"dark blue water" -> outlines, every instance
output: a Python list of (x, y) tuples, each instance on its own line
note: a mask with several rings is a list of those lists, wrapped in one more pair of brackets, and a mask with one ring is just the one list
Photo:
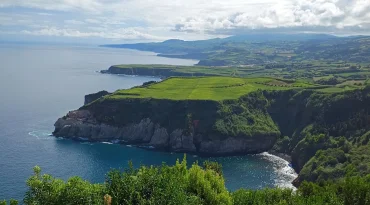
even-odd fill
[[(98, 144), (82, 143), (57, 139), (48, 135), (53, 131), (53, 123), (70, 110), (76, 109), (82, 105), (84, 95), (102, 90), (113, 91), (120, 88), (129, 88), (157, 78), (147, 77), (135, 77), (108, 75), (100, 74), (94, 71), (108, 68), (110, 65), (127, 63), (192, 65), (197, 62), (191, 60), (171, 59), (158, 57), (151, 53), (128, 50), (92, 47), (17, 45), (0, 44), (0, 199), (22, 199), (27, 188), (25, 182), (32, 173), (32, 168), (36, 165), (42, 166), (42, 171), (64, 179), (77, 175), (94, 182), (103, 182), (106, 172), (113, 168), (124, 168), (131, 159), (137, 167), (141, 164), (148, 165), (159, 165), (163, 162), (173, 165), (177, 158), (182, 158), (183, 154), (175, 154), (149, 151), (127, 146), (97, 143)], [(270, 186), (287, 185), (292, 178), (292, 174), (284, 174), (291, 171), (286, 169), (286, 162), (270, 155), (259, 155), (239, 157), (211, 158), (223, 164), (227, 187), (232, 190), (242, 187), (255, 189)], [(201, 162), (206, 159), (195, 156), (187, 156), (189, 163), (197, 160)]]

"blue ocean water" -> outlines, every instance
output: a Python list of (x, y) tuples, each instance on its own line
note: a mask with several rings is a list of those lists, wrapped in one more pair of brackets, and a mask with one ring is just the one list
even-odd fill
[[(198, 62), (192, 60), (174, 59), (157, 57), (154, 53), (120, 49), (104, 48), (92, 46), (20, 45), (0, 44), (0, 192), (0, 199), (22, 199), (27, 188), (25, 182), (32, 173), (32, 168), (38, 164), (44, 172), (64, 179), (77, 175), (93, 182), (104, 182), (105, 173), (112, 168), (125, 168), (131, 159), (135, 166), (146, 165), (174, 164), (177, 158), (183, 158), (182, 154), (168, 153), (144, 150), (130, 146), (117, 145), (106, 143), (83, 143), (60, 139), (49, 136), (53, 130), (53, 125), (56, 120), (71, 110), (79, 108), (83, 103), (84, 95), (102, 90), (113, 91), (138, 85), (151, 80), (160, 80), (153, 77), (121, 76), (96, 73), (97, 70), (107, 69), (110, 65), (138, 63), (143, 64), (160, 64), (191, 65)], [(232, 157), (213, 158), (209, 159), (222, 163), (227, 186), (231, 191), (241, 187), (255, 189), (276, 186), (288, 186), (295, 175), (288, 167), (286, 161), (265, 153), (266, 154)], [(187, 158), (190, 163), (197, 161), (201, 162), (210, 158), (202, 158), (188, 154)]]

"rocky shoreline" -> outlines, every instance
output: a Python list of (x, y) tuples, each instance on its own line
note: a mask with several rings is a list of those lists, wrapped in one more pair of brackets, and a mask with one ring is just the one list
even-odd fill
[(155, 149), (174, 152), (195, 153), (201, 155), (224, 156), (233, 155), (262, 153), (269, 150), (275, 142), (274, 138), (266, 135), (265, 139), (260, 140), (264, 142), (260, 144), (254, 142), (253, 139), (237, 138), (229, 137), (224, 139), (210, 140), (203, 139), (199, 134), (189, 133), (181, 129), (176, 129), (170, 132), (165, 128), (154, 122), (148, 118), (143, 119), (138, 123), (133, 123), (118, 127), (113, 126), (97, 122), (92, 113), (88, 110), (77, 110), (70, 112), (65, 116), (57, 120), (55, 124), (55, 130), (52, 134), (57, 137), (62, 137), (74, 140), (84, 140), (96, 142), (116, 142), (126, 144), (131, 144), (140, 146), (151, 147)]

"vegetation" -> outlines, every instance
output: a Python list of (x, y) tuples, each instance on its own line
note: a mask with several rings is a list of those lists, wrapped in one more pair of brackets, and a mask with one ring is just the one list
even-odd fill
[(352, 64), (341, 62), (333, 62), (329, 64), (324, 62), (316, 61), (307, 61), (309, 62), (286, 63), (286, 62), (278, 64), (274, 63), (270, 63), (265, 65), (244, 65), (216, 66), (201, 66), (197, 65), (193, 66), (156, 65), (142, 65), (138, 64), (117, 65), (111, 67), (106, 71), (101, 71), (104, 73), (135, 75), (158, 76), (162, 77), (185, 76), (189, 77), (202, 76), (217, 76), (240, 77), (263, 77), (298, 80), (303, 80), (325, 85), (346, 85), (357, 86), (364, 85), (370, 75), (370, 67), (361, 67), (361, 69), (353, 69), (352, 67), (358, 64)]
[[(240, 77), (266, 77), (307, 80), (318, 84), (343, 86), (343, 82), (350, 88), (365, 84), (370, 75), (370, 61), (368, 57), (370, 53), (370, 46), (369, 48), (370, 37), (366, 36), (344, 37), (336, 37), (327, 35), (303, 34), (290, 35), (286, 34), (253, 34), (249, 35), (235, 36), (223, 39), (215, 39), (200, 41), (191, 41), (171, 40), (160, 43), (150, 43), (115, 45), (106, 45), (110, 47), (138, 49), (156, 52), (163, 56), (170, 57), (199, 59), (201, 61), (197, 65), (193, 66), (142, 65), (119, 65), (114, 67), (120, 68), (123, 74), (155, 75), (164, 77), (179, 76), (208, 76), (210, 75)], [(342, 87), (335, 89), (339, 91)]]
[[(222, 172), (219, 166), (211, 163), (204, 165), (206, 169), (202, 170), (197, 164), (188, 169), (184, 163), (178, 163), (173, 167), (143, 167), (137, 170), (131, 169), (123, 173), (111, 171), (105, 184), (100, 186), (99, 201), (107, 193), (114, 204), (293, 204), (370, 204), (370, 133), (370, 84), (369, 37), (363, 36), (341, 38), (324, 35), (281, 35), (276, 36), (262, 35), (261, 38), (251, 35), (191, 42), (172, 40), (159, 43), (124, 45), (109, 45), (113, 47), (120, 47), (159, 52), (161, 56), (200, 59), (199, 65), (191, 66), (146, 65), (116, 65), (103, 72), (126, 74), (158, 76), (169, 78), (161, 82), (149, 82), (131, 89), (117, 91), (81, 108), (91, 110), (99, 122), (117, 126), (130, 123), (137, 123), (144, 118), (148, 118), (166, 128), (171, 132), (175, 129), (180, 129), (196, 137), (201, 136), (209, 140), (218, 140), (224, 136), (250, 138), (257, 142), (263, 141), (263, 136), (271, 136), (275, 139), (273, 151), (291, 156), (293, 167), (300, 174), (294, 183), (298, 188), (297, 192), (281, 189), (249, 190), (239, 190), (231, 194), (223, 188)], [(189, 183), (192, 172), (196, 172), (197, 180)], [(164, 175), (169, 179), (176, 187), (161, 180)], [(174, 174), (181, 169), (182, 176)]]
[[(214, 39), (199, 41), (191, 41), (171, 40), (160, 43), (146, 43), (134, 44), (112, 45), (105, 45), (109, 47), (136, 49), (161, 53), (160, 56), (183, 58), (191, 58), (200, 60), (199, 65), (218, 66), (243, 65), (268, 65), (267, 67), (283, 68), (286, 66), (275, 66), (287, 64), (321, 62), (329, 64), (335, 62), (342, 62), (359, 64), (366, 63), (370, 63), (367, 57), (369, 53), (369, 36), (338, 37), (312, 34), (309, 38), (306, 34), (297, 34), (293, 35), (283, 34), (251, 34), (253, 35), (235, 36), (223, 39)], [(359, 66), (354, 67), (359, 69)]]
[(298, 88), (317, 88), (321, 87), (301, 81), (286, 81), (268, 78), (244, 78), (222, 77), (207, 77), (198, 78), (169, 78), (159, 83), (146, 85), (141, 86), (126, 90), (119, 90), (105, 98), (112, 99), (135, 98), (152, 98), (159, 99), (182, 100), (213, 100), (217, 101), (229, 99), (237, 99), (243, 95), (259, 90), (284, 90)]
[[(258, 78), (205, 77), (203, 78), (171, 78), (159, 83), (153, 83), (127, 90), (120, 90), (81, 108), (91, 110), (99, 122), (117, 126), (133, 123), (139, 123), (143, 118), (148, 118), (166, 128), (168, 132), (181, 129), (195, 136), (202, 136), (194, 141), (209, 140), (222, 140), (226, 137), (247, 138), (252, 140), (257, 145), (263, 143), (267, 136), (277, 140), (273, 148), (274, 152), (286, 154), (292, 157), (292, 163), (299, 176), (295, 182), (297, 186), (304, 181), (319, 182), (329, 180), (340, 181), (346, 176), (364, 176), (370, 173), (370, 164), (368, 139), (370, 127), (370, 86), (361, 89), (333, 91), (327, 90), (334, 87), (310, 84), (303, 81), (295, 81), (283, 79)], [(192, 122), (197, 122), (196, 129)]]
[[(273, 119), (278, 125), (282, 136), (275, 145), (274, 150), (278, 152), (286, 153), (292, 156), (292, 162), (299, 176), (295, 183), (297, 186), (303, 181), (313, 181), (317, 182), (329, 180), (337, 181), (346, 176), (364, 176), (370, 173), (369, 167), (370, 163), (368, 156), (369, 143), (368, 139), (370, 127), (369, 122), (369, 87), (362, 90), (342, 92), (340, 93), (329, 93), (302, 91), (298, 94), (292, 94), (288, 102), (284, 100), (274, 100), (275, 96), (271, 95), (268, 97), (273, 100), (269, 112)], [(275, 109), (278, 109), (286, 115), (282, 117)], [(305, 105), (301, 105), (300, 102), (305, 102)], [(282, 106), (286, 108), (281, 110)]]
[[(227, 136), (230, 137), (248, 137), (258, 139), (259, 136), (278, 136), (280, 131), (267, 112), (268, 103), (262, 92), (258, 89), (265, 87), (269, 89), (286, 90), (290, 88), (286, 87), (273, 86), (265, 84), (275, 82), (276, 80), (263, 78), (257, 79), (250, 79), (219, 77), (208, 77), (206, 78), (171, 78), (159, 83), (146, 85), (127, 90), (121, 90), (117, 91), (81, 108), (91, 110), (99, 122), (117, 126), (133, 123), (139, 123), (143, 118), (148, 118), (166, 128), (169, 133), (177, 129), (181, 129), (193, 134), (196, 133), (201, 135), (210, 139), (222, 139)], [(195, 130), (193, 122), (197, 121), (197, 125)], [(295, 86), (295, 82), (291, 82), (291, 87)], [(299, 82), (296, 86), (302, 86)]]
[[(335, 183), (331, 182), (324, 182), (317, 184), (304, 182), (296, 191), (280, 188), (257, 190), (250, 190), (240, 189), (231, 193), (226, 190), (223, 177), (218, 164), (209, 162), (205, 163), (203, 168), (196, 163), (188, 167), (185, 159), (181, 162), (177, 161), (174, 166), (163, 165), (158, 167), (147, 167), (143, 166), (137, 169), (133, 168), (132, 164), (123, 172), (114, 169), (107, 174), (105, 182), (101, 184), (93, 184), (78, 177), (73, 177), (64, 182), (47, 174), (42, 175), (39, 167), (34, 167), (34, 175), (27, 180), (28, 190), (23, 201), (27, 205), (39, 205), (43, 204), (54, 205), (76, 205), (99, 205), (103, 204), (107, 205), (158, 204), (221, 205), (274, 205), (278, 204), (285, 205), (320, 205), (324, 204), (337, 205), (365, 205), (370, 203), (370, 176), (364, 177), (349, 177), (344, 180)], [(19, 203), (12, 199), (9, 204), (14, 205)], [(4, 200), (0, 205), (6, 205)]]

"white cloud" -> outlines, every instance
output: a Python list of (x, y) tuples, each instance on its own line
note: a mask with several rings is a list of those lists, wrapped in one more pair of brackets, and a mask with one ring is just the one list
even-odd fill
[(38, 15), (43, 16), (50, 16), (54, 15), (50, 13), (40, 12), (41, 13), (37, 13)]
[(74, 37), (79, 37), (77, 38), (86, 37), (97, 37), (109, 39), (135, 40), (140, 39), (142, 39), (165, 40), (160, 37), (152, 35), (138, 31), (134, 28), (123, 28), (114, 30), (107, 32), (100, 30), (101, 31), (83, 32), (73, 29), (65, 29), (53, 27), (47, 27), (37, 30), (23, 30), (22, 32), (23, 34), (41, 36), (51, 36)]
[(88, 23), (94, 24), (98, 24), (102, 23), (102, 22), (96, 19), (86, 19), (85, 21)]
[(51, 0), (1, 0), (0, 3), (0, 7), (17, 6), (32, 8), (35, 8), (49, 10), (58, 10), (63, 11), (80, 10), (92, 12), (99, 12), (101, 7), (104, 6), (100, 2), (93, 0)]
[(254, 29), (269, 28), (306, 27), (335, 27), (339, 29), (349, 26), (355, 26), (366, 23), (370, 23), (370, 18), (368, 14), (370, 13), (370, 1), (357, 0), (296, 0), (291, 2), (281, 1), (272, 5), (268, 5), (264, 9), (252, 13), (248, 12), (230, 13), (224, 16), (217, 16), (213, 17), (205, 16), (189, 18), (183, 19), (176, 27), (177, 30), (190, 31), (214, 31), (220, 29), (230, 29), (241, 28)]
[(65, 20), (64, 23), (69, 24), (78, 25), (82, 25), (86, 23), (81, 21), (75, 20), (71, 19), (73, 20)]
[[(53, 22), (48, 28), (66, 28), (63, 24), (70, 25), (74, 30), (51, 32), (57, 35), (87, 36), (91, 35), (106, 38), (115, 39), (125, 36), (142, 36), (139, 38), (146, 38), (153, 37), (158, 40), (158, 36), (175, 37), (179, 32), (183, 32), (185, 38), (191, 33), (196, 34), (199, 38), (203, 38), (209, 34), (236, 34), (236, 32), (247, 31), (255, 29), (283, 30), (318, 32), (322, 31), (355, 33), (364, 32), (370, 28), (370, 0), (226, 0), (123, 0), (52, 0), (0, 0), (0, 7), (15, 6), (42, 9), (48, 14), (54, 15), (46, 17)], [(48, 34), (49, 32), (24, 28), (31, 33), (38, 33), (38, 35)], [(138, 29), (132, 30), (133, 27), (140, 27), (139, 33), (135, 33)], [(63, 11), (55, 15), (54, 11)], [(124, 32), (118, 30), (124, 27)]]

